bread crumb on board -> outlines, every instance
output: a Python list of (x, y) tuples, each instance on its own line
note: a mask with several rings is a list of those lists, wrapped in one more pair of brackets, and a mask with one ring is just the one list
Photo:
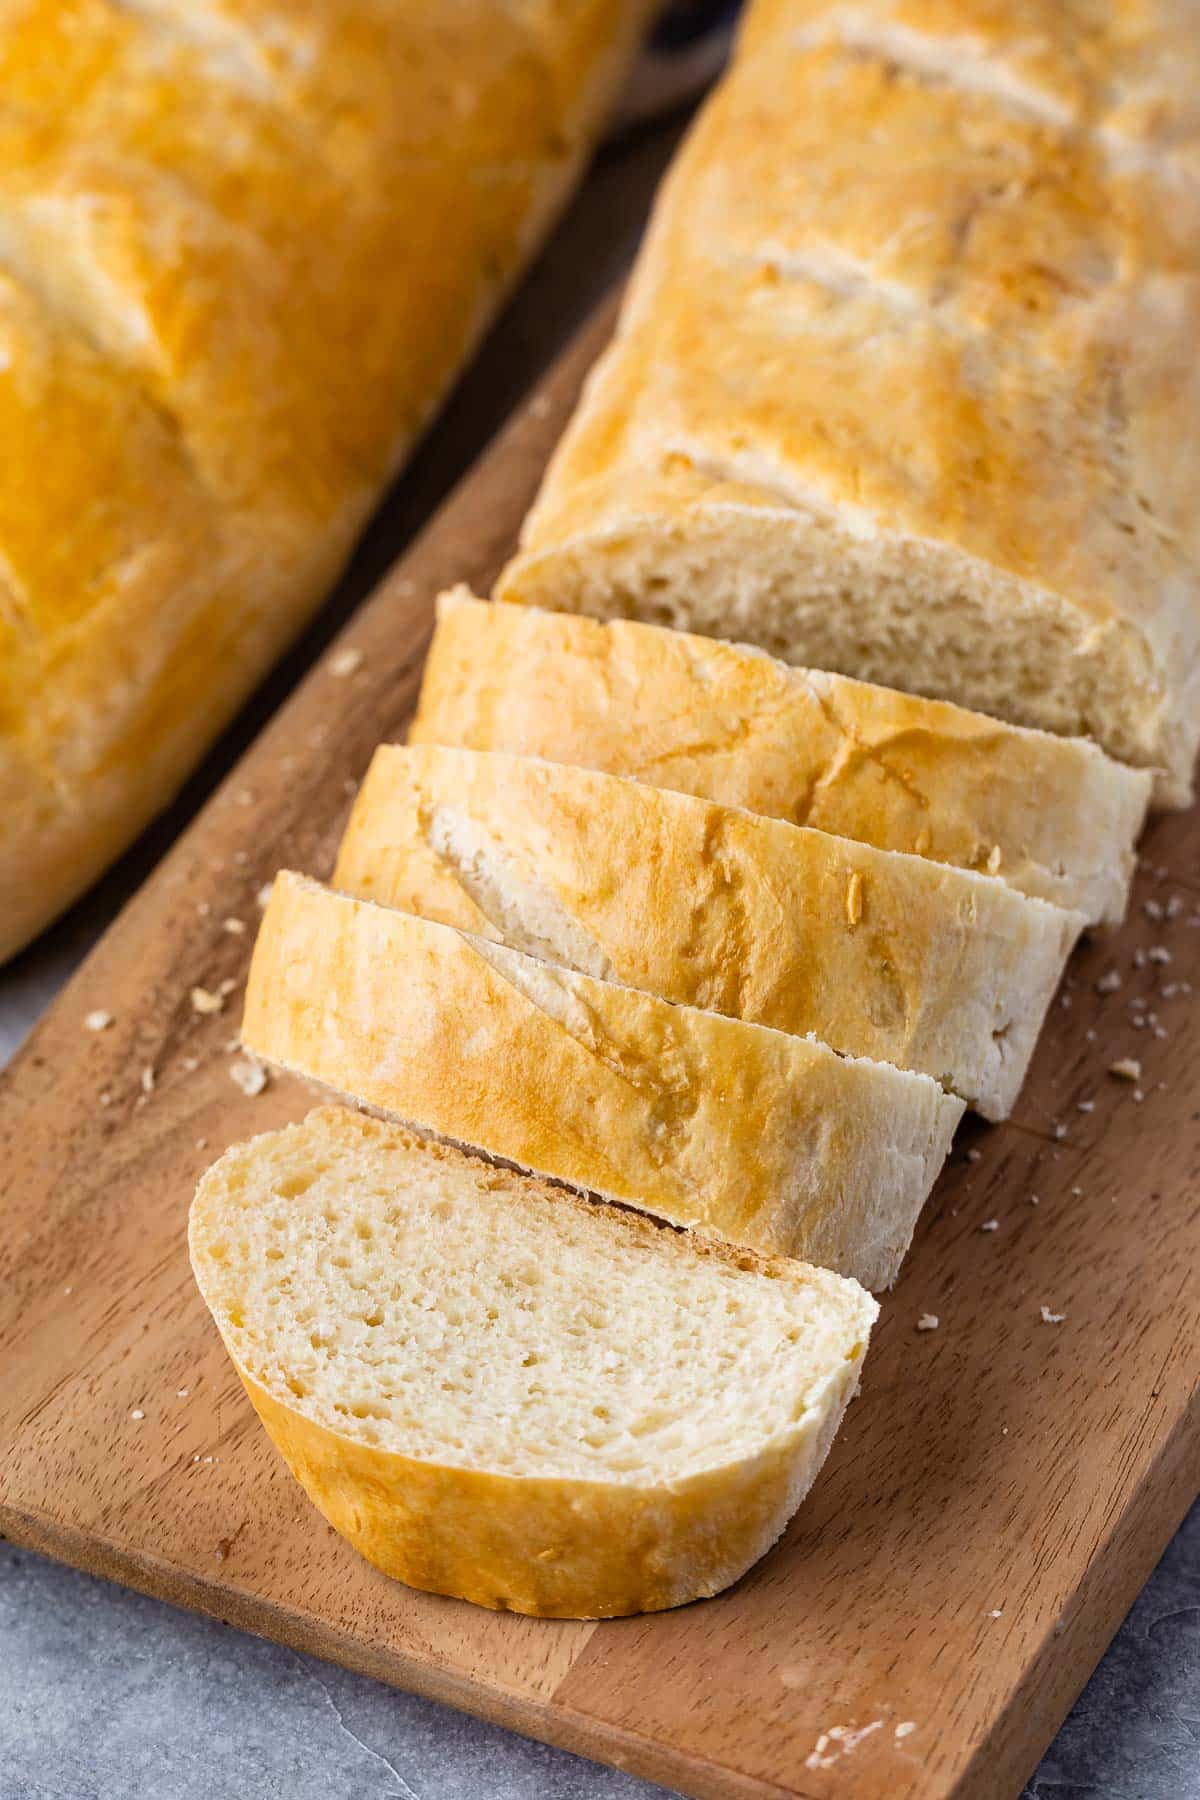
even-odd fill
[(832, 1767), (840, 1755), (845, 1756), (852, 1754), (863, 1741), (876, 1731), (883, 1729), (884, 1720), (876, 1719), (861, 1727), (845, 1726), (833, 1726), (819, 1734), (813, 1750), (805, 1760), (805, 1766), (814, 1770)]
[(243, 935), (247, 929), (245, 921), (233, 916), (228, 916), (222, 922), (222, 930), (231, 935)]
[(335, 678), (344, 679), (353, 675), (362, 667), (364, 660), (364, 653), (356, 647), (347, 647), (337, 652), (329, 659), (328, 672)]
[(1040, 1308), (1040, 1318), (1043, 1323), (1054, 1325), (1064, 1322), (1068, 1316), (1065, 1312), (1059, 1313), (1054, 1312), (1047, 1305), (1042, 1304)]
[(981, 1232), (993, 1233), (999, 1231), (999, 1221), (996, 1217), (982, 1222), (979, 1228)]
[(938, 1315), (927, 1312), (920, 1315), (916, 1324), (916, 1329), (921, 1332), (936, 1331), (939, 1327), (940, 1321)]
[(104, 1031), (113, 1023), (113, 1015), (105, 1009), (94, 1009), (85, 1015), (84, 1023), (87, 1030), (97, 1033)]
[(242, 1058), (232, 1064), (229, 1070), (230, 1077), (246, 1096), (252, 1098), (262, 1093), (268, 1085), (268, 1074), (262, 1064), (251, 1058)]
[(1140, 1060), (1136, 1058), (1128, 1057), (1119, 1060), (1109, 1065), (1108, 1073), (1114, 1077), (1135, 1083), (1140, 1082), (1142, 1075), (1142, 1066)]
[(212, 991), (198, 985), (189, 990), (192, 1008), (197, 1014), (208, 1015), (219, 1013), (224, 1009), (225, 997), (218, 991)]

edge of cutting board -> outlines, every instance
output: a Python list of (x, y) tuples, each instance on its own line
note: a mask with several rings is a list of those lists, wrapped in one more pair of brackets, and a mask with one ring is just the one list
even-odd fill
[[(1055, 1009), (1018, 1117), (1001, 1128), (965, 1127), (869, 1357), (863, 1390), (818, 1487), (779, 1548), (729, 1595), (674, 1613), (595, 1626), (521, 1620), (410, 1592), (367, 1570), (308, 1507), (259, 1434), (190, 1283), (181, 1226), (195, 1176), (225, 1143), (298, 1115), (311, 1096), (280, 1078), (253, 1100), (228, 1080), (238, 996), (219, 1017), (196, 1015), (189, 987), (242, 982), (262, 883), (282, 864), (327, 874), (355, 782), (379, 739), (401, 733), (415, 697), (437, 589), (458, 579), (489, 588), (587, 370), (612, 328), (612, 300), (597, 314), (128, 905), (0, 1080), (0, 1158), (9, 1231), (0, 1252), (0, 1351), (10, 1375), (0, 1400), (0, 1529), (16, 1543), (699, 1796), (913, 1796), (983, 1800), (1020, 1788), (1194, 1497), (1200, 1456), (1193, 1372), (1200, 1360), (1200, 1306), (1194, 1278), (1200, 1163), (1200, 1029), (1185, 1013), (1161, 1059), (1171, 1079), (1139, 1105), (1103, 1072), (1114, 1057), (1152, 1049), (1094, 995), (1094, 976), (1146, 940), (1145, 914), (1078, 954), (1070, 977), (1074, 1011)], [(1200, 869), (1200, 827), (1195, 812), (1152, 825), (1150, 861)], [(1179, 930), (1175, 972), (1200, 969), (1200, 931)], [(330, 659), (350, 645), (363, 654), (351, 679), (334, 677)], [(1039, 1296), (1069, 1310), (1062, 1330), (1040, 1323)], [(81, 1021), (96, 1006), (116, 1015), (109, 1031), (88, 1034)], [(939, 1333), (914, 1333), (922, 1310), (943, 1316)], [(1199, 918), (1200, 882), (1174, 875)], [(1098, 1098), (1085, 1124), (1073, 1106), (1083, 1091)], [(998, 1213), (1002, 1232), (981, 1239), (977, 1223)], [(1053, 1137), (1053, 1118), (1072, 1120), (1066, 1143)], [(866, 1734), (829, 1738), (833, 1724)]]

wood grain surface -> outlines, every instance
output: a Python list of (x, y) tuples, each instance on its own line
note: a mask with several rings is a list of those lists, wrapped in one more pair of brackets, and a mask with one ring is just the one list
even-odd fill
[[(274, 721), (105, 937), (0, 1083), (0, 1528), (16, 1542), (702, 1796), (1003, 1796), (1019, 1790), (1200, 1485), (1195, 1375), (1200, 1358), (1200, 1003), (1200, 824), (1195, 812), (1154, 823), (1129, 925), (1077, 953), (1016, 1117), (1003, 1127), (965, 1126), (877, 1332), (860, 1393), (824, 1474), (781, 1545), (729, 1595), (673, 1613), (594, 1626), (494, 1615), (395, 1586), (356, 1558), (307, 1504), (260, 1433), (191, 1282), (184, 1242), (185, 1213), (198, 1172), (231, 1141), (301, 1115), (313, 1096), (282, 1078), (251, 1098), (232, 1079), (240, 998), (262, 887), (281, 864), (327, 876), (352, 792), (380, 738), (401, 736), (414, 700), (437, 588), (459, 578), (485, 589), (507, 550), (583, 374), (612, 325), (606, 307)], [(1128, 1056), (1143, 1064), (1136, 1083), (1106, 1072)], [(222, 998), (220, 1012), (196, 1010), (198, 988)], [(362, 655), (352, 674), (334, 672), (348, 647)]]

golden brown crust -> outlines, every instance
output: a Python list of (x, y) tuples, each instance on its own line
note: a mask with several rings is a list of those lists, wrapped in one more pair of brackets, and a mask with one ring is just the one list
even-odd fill
[(862, 50), (876, 49), (898, 64), (952, 76), (962, 87), (1007, 96), (1015, 109), (1036, 120), (1085, 132), (1146, 162), (1200, 172), (1200, 51), (1192, 0), (1108, 0), (1102, 7), (1080, 0), (872, 0), (756, 0), (743, 19), (742, 47), (745, 52), (776, 52), (781, 46), (829, 35)]
[(845, 1061), (822, 1045), (686, 1007), (541, 963), (445, 927), (339, 895), (285, 872), (277, 878), (258, 938), (247, 989), (242, 1037), (252, 1052), (381, 1110), (539, 1173), (768, 1252), (800, 1256), (879, 1289), (894, 1280), (921, 1207), (943, 1161), (963, 1106), (927, 1079), (875, 1063)]
[(1084, 920), (1015, 893), (992, 880), (581, 768), (524, 758), (429, 746), (378, 750), (346, 830), (333, 880), (338, 889), (466, 930), (592, 975), (797, 1035), (815, 1032), (834, 1049), (930, 1074), (991, 1118), (1005, 1117), (1018, 1094), (1043, 1018)]
[(9, 447), (0, 488), (0, 792), (17, 791), (0, 835), (0, 958), (10, 953), (74, 896), (161, 805), (326, 589), (382, 484), (409, 446), (571, 181), (648, 7), (646, 0), (590, 0), (580, 8), (495, 6), (480, 0), (383, 8), (364, 0), (170, 0), (123, 8), (86, 0), (5, 6), (0, 71), (6, 105), (0, 125), (0, 443)]
[[(760, 642), (794, 659), (937, 694), (1035, 726), (1092, 733), (1116, 755), (1162, 770), (1160, 798), (1186, 799), (1200, 727), (1200, 507), (1200, 380), (1192, 350), (1200, 323), (1200, 184), (1162, 144), (1153, 100), (1182, 101), (1167, 6), (1141, 9), (1139, 105), (1122, 101), (1131, 10), (1115, 8), (1109, 36), (1092, 22), (1082, 60), (1053, 20), (1053, 0), (1024, 4), (1031, 37), (1006, 59), (994, 9), (978, 0), (931, 9), (901, 0), (876, 6), (797, 4), (752, 8), (735, 70), (704, 112), (665, 185), (614, 347), (598, 367), (498, 592), (505, 599), (662, 618)], [(1081, 80), (1071, 104), (1028, 105), (1024, 51), (1049, 82)], [(972, 30), (998, 60), (974, 56)]]
[(846, 1363), (843, 1377), (790, 1435), (751, 1461), (704, 1472), (670, 1487), (528, 1478), (420, 1461), (362, 1444), (324, 1427), (272, 1396), (239, 1369), (245, 1387), (262, 1423), (294, 1476), (332, 1526), (381, 1571), (414, 1587), (461, 1598), (483, 1606), (544, 1617), (599, 1618), (661, 1610), (718, 1593), (744, 1574), (775, 1543), (821, 1467), (857, 1379), (857, 1365)]
[(1089, 921), (1117, 922), (1123, 916), (1150, 779), (1113, 762), (1089, 744), (1025, 731), (950, 706), (819, 672), (789, 669), (754, 650), (625, 620), (604, 624), (581, 616), (482, 603), (460, 589), (443, 596), (410, 741), (507, 751), (592, 767), (854, 839), (997, 876), (1018, 890), (1082, 912)]

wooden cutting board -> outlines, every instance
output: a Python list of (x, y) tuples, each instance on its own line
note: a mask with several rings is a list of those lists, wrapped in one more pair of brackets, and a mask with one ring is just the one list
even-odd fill
[[(1200, 1486), (1195, 1376), (1200, 1360), (1200, 1067), (1200, 977), (1200, 820), (1194, 812), (1153, 825), (1131, 920), (1119, 937), (1081, 949), (1050, 1021), (1018, 1117), (1001, 1128), (964, 1127), (868, 1357), (863, 1388), (823, 1476), (780, 1547), (729, 1595), (670, 1614), (598, 1625), (530, 1621), (412, 1592), (370, 1570), (311, 1510), (260, 1433), (190, 1281), (184, 1215), (199, 1171), (231, 1141), (301, 1115), (311, 1096), (282, 1078), (248, 1098), (229, 1073), (259, 890), (280, 864), (328, 875), (352, 790), (378, 739), (401, 736), (413, 706), (437, 588), (462, 578), (486, 590), (513, 537), (582, 376), (612, 324), (606, 308), (268, 729), (90, 957), (0, 1085), (0, 1528), (16, 1542), (701, 1796), (1000, 1796), (1016, 1794)], [(225, 987), (222, 1012), (198, 1012), (190, 994)], [(1144, 1066), (1138, 1085), (1105, 1072), (1130, 1055)], [(1102, 997), (1095, 982), (1113, 968), (1123, 984)], [(1152, 1022), (1131, 1025), (1135, 997)]]

